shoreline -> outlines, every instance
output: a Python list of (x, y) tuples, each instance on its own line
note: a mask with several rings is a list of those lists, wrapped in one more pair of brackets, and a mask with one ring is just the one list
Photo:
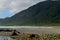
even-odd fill
[(59, 28), (60, 26), (0, 26), (0, 28)]

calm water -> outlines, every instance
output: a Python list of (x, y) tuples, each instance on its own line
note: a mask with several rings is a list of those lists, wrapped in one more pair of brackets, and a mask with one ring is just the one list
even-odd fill
[(13, 40), (13, 39), (7, 36), (0, 36), (0, 40)]
[(46, 26), (0, 26), (0, 28), (52, 28), (54, 27), (48, 26), (50, 27)]

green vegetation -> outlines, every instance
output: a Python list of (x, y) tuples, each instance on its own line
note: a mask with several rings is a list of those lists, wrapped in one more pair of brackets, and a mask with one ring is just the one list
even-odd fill
[(15, 26), (60, 26), (60, 1), (51, 1), (50, 0), (46, 1), (40, 2), (32, 6), (27, 9), (20, 12), (9, 18), (4, 19), (0, 20), (0, 25), (3, 25), (6, 26), (4, 25), (8, 26), (6, 25), (11, 26), (11, 25), (13, 26), (17, 25)]

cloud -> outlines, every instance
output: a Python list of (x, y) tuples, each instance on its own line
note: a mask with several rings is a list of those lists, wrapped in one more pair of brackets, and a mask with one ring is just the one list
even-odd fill
[(13, 0), (9, 6), (8, 10), (9, 8), (9, 11), (13, 13), (13, 12), (16, 13), (25, 9), (26, 9), (31, 6), (41, 1), (45, 1), (43, 0)]
[(5, 7), (4, 8), (6, 0), (0, 0), (0, 10), (4, 9)]
[(45, 1), (43, 0), (0, 0), (0, 11), (6, 9), (7, 9), (12, 13), (16, 13), (25, 9), (26, 9), (31, 6), (41, 1)]
[(0, 0), (0, 11), (5, 10), (3, 9), (7, 8), (7, 6), (9, 3), (9, 1), (7, 0)]

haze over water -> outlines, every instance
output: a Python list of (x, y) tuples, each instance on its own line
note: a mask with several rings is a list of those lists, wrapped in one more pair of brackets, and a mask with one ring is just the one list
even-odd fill
[(0, 26), (0, 28), (53, 28), (55, 27), (49, 26)]

